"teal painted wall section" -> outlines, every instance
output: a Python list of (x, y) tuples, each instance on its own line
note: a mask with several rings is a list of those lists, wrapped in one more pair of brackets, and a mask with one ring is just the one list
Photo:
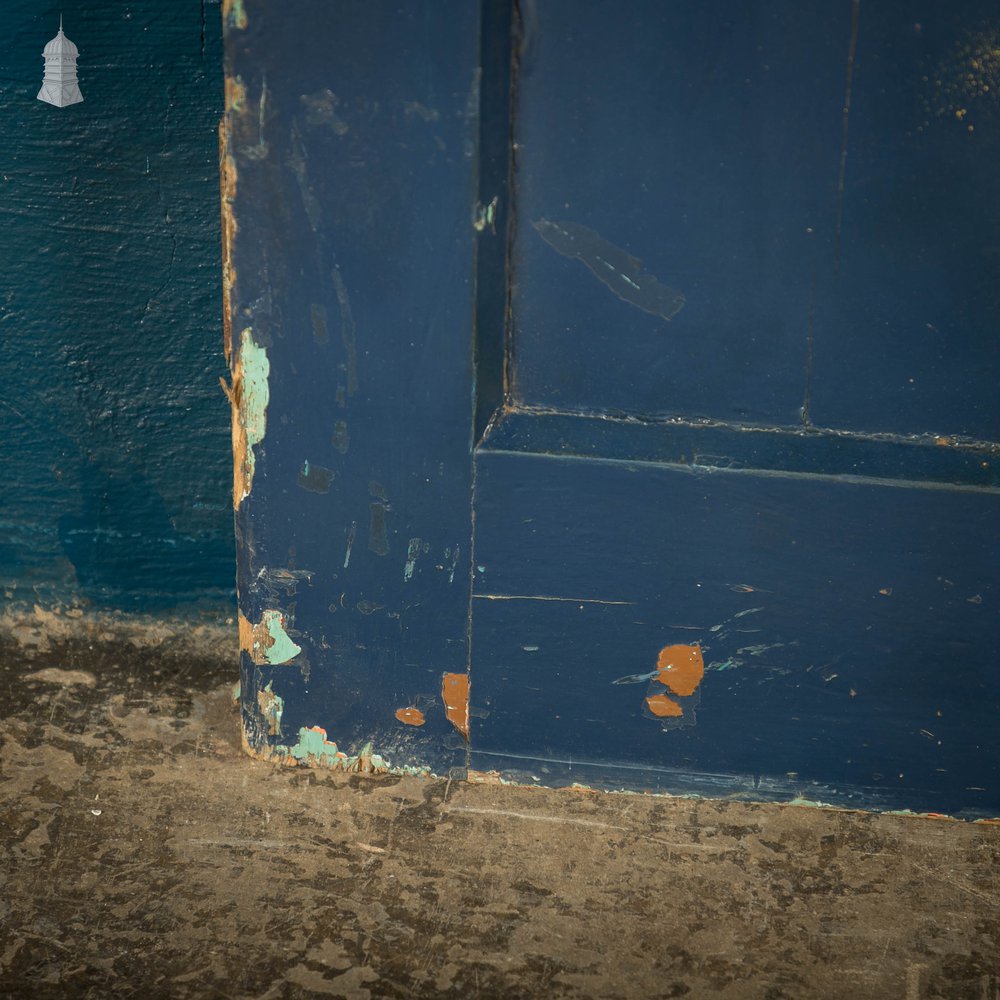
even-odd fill
[[(224, 106), (219, 0), (39, 3), (35, 0), (6, 0), (0, 20), (0, 227), (0, 340), (4, 358), (0, 413), (0, 577), (8, 600), (65, 601), (148, 612), (193, 603), (221, 606), (231, 598), (234, 576), (229, 408), (218, 382), (226, 367), (222, 354), (217, 125)], [(36, 100), (43, 73), (42, 48), (57, 32), (61, 12), (67, 37), (79, 47), (78, 72), (84, 103), (60, 109)]]

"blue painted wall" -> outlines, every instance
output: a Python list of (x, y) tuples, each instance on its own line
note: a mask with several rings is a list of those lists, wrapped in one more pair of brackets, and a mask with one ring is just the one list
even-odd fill
[(441, 775), (492, 771), (515, 783), (573, 784), (992, 817), (1000, 811), (1000, 758), (993, 735), (1000, 689), (998, 501), (996, 244), (986, 223), (998, 204), (995, 33), (982, 0), (869, 9), (857, 0), (691, 4), (500, 0), (368, 4), (246, 0), (227, 17), (226, 193), (236, 439), (247, 444), (237, 474), (242, 706), (246, 746), (259, 757), (353, 770), (426, 767)]
[[(0, 207), (4, 239), (0, 240), (0, 340), (4, 355), (4, 387), (0, 397), (0, 574), (7, 599), (75, 601), (133, 610), (159, 611), (190, 602), (219, 605), (229, 600), (234, 578), (229, 410), (217, 379), (225, 370), (222, 352), (217, 127), (223, 105), (219, 0), (40, 3), (35, 0), (9, 0), (3, 5), (0, 80)], [(78, 69), (84, 103), (60, 109), (36, 100), (43, 69), (42, 48), (57, 31), (62, 12), (66, 34), (80, 49)]]

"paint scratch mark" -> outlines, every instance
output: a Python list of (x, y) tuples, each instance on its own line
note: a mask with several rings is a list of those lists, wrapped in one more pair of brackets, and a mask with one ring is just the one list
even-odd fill
[(343, 567), (345, 569), (349, 568), (352, 550), (355, 541), (357, 530), (357, 521), (352, 521), (348, 534)]
[(615, 606), (632, 606), (635, 602), (625, 601), (616, 601), (561, 596), (539, 595), (480, 594), (473, 594), (473, 598), (491, 600), (521, 600), (544, 601), (583, 604), (589, 604)]
[(387, 504), (381, 501), (375, 501), (370, 504), (370, 517), (368, 549), (381, 557), (388, 554), (389, 550), (388, 536), (385, 517), (386, 513), (389, 508)]
[(308, 179), (306, 166), (307, 160), (307, 154), (296, 122), (293, 120), (290, 132), (290, 143), (291, 149), (287, 159), (287, 164), (292, 171), (298, 186), (302, 203), (311, 229), (316, 232), (320, 224), (322, 212), (320, 204), (314, 194)]
[(445, 549), (445, 560), (450, 559), (450, 563), (447, 568), (449, 572), (448, 580), (449, 584), (453, 584), (456, 570), (460, 554), (460, 547), (456, 545), (454, 549)]
[(847, 59), (845, 93), (842, 111), (842, 130), (837, 193), (837, 202), (834, 241), (834, 273), (839, 275), (841, 262), (841, 238), (846, 169), (848, 150), (849, 120), (851, 107), (852, 93), (860, 14), (860, 0), (852, 0), (851, 25)]
[(614, 685), (620, 685), (645, 682), (655, 678), (658, 674), (658, 670), (645, 673), (627, 675), (610, 682)]
[(528, 821), (581, 826), (595, 828), (617, 830), (624, 830), (628, 828), (591, 820), (562, 816), (528, 813), (510, 810), (453, 805), (443, 806), (441, 812), (452, 812), (520, 819)]
[(334, 266), (331, 273), (341, 313), (341, 335), (346, 355), (347, 375), (347, 392), (349, 397), (354, 395), (359, 386), (358, 367), (358, 359), (356, 339), (356, 329), (347, 289), (338, 266)]
[(409, 582), (413, 576), (419, 556), (429, 551), (430, 545), (419, 538), (411, 538), (408, 543), (407, 558), (404, 568), (404, 581)]
[(342, 455), (348, 452), (350, 444), (350, 436), (347, 423), (343, 420), (339, 420), (335, 422), (333, 434), (331, 436), (331, 443), (336, 450)]
[(767, 643), (747, 646), (737, 649), (737, 655), (747, 653), (751, 656), (758, 656), (767, 651), (785, 646), (786, 644), (782, 642), (777, 642), (773, 643)]
[(289, 597), (295, 594), (299, 583), (303, 581), (308, 583), (314, 574), (309, 570), (293, 570), (285, 568), (271, 568), (263, 567), (258, 573), (253, 586), (255, 591), (262, 592), (269, 597), (273, 597), (279, 588), (284, 590)]
[(442, 677), (442, 699), (445, 709), (446, 717), (464, 738), (468, 741), (469, 733), (469, 676), (465, 673), (445, 673)]
[(644, 311), (670, 321), (685, 304), (685, 297), (681, 292), (660, 283), (658, 279), (644, 271), (640, 260), (606, 240), (593, 230), (576, 223), (565, 221), (551, 221), (543, 218), (532, 224), (543, 240), (562, 255), (580, 260), (596, 277), (622, 300)]
[(322, 304), (312, 303), (310, 307), (310, 315), (314, 341), (318, 344), (325, 345), (328, 341), (327, 317), (326, 308)]

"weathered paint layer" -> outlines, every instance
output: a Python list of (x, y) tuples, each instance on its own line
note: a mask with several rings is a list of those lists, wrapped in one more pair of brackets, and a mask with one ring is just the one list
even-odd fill
[(442, 697), (447, 718), (466, 740), (469, 738), (469, 678), (467, 673), (445, 673), (442, 678)]
[(244, 616), (239, 614), (239, 631), (241, 648), (249, 655), (254, 663), (261, 664), (281, 665), (290, 661), (301, 651), (301, 647), (292, 641), (286, 630), (287, 622), (285, 615), (279, 610), (268, 609), (263, 612), (261, 621), (254, 625)]
[(236, 272), (233, 261), (233, 250), (237, 229), (233, 208), (237, 190), (237, 172), (233, 154), (232, 117), (241, 113), (246, 101), (246, 91), (241, 79), (226, 76), (224, 89), (226, 112), (219, 122), (219, 145), (222, 273), (223, 295), (223, 323), (224, 351), (227, 364), (232, 364), (232, 311), (236, 277)]
[(398, 709), (394, 714), (397, 720), (407, 725), (420, 727), (424, 725), (426, 720), (423, 712), (419, 709), (413, 706)]
[(309, 763), (313, 762), (323, 765), (327, 765), (347, 759), (347, 755), (339, 750), (336, 743), (328, 740), (326, 730), (318, 726), (300, 728), (298, 743), (287, 752), (297, 760)]
[[(384, 774), (391, 770), (389, 763), (379, 754), (374, 752), (370, 742), (365, 744), (357, 755), (352, 756), (340, 750), (336, 742), (329, 740), (327, 731), (319, 726), (299, 728), (297, 742), (294, 746), (276, 745), (256, 751), (247, 744), (244, 735), (244, 748), (254, 756), (293, 766), (319, 767), (348, 772), (374, 774)], [(402, 768), (399, 773), (426, 773), (417, 769)]]
[(268, 735), (282, 737), (281, 720), (284, 709), (284, 701), (272, 691), (272, 682), (269, 681), (265, 688), (258, 692), (258, 706), (268, 726)]
[(246, 29), (248, 21), (244, 6), (243, 0), (223, 0), (223, 15), (226, 25), (241, 29)]
[(266, 415), (269, 398), (270, 363), (265, 349), (254, 341), (252, 328), (248, 327), (242, 331), (239, 353), (232, 366), (232, 385), (227, 391), (232, 409), (232, 440), (234, 465), (233, 502), (235, 510), (251, 492), (256, 460), (254, 448), (262, 442), (266, 433)]

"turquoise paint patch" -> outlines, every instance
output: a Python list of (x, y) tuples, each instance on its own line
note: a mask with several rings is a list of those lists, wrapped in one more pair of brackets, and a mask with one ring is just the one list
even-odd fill
[[(393, 772), (390, 762), (374, 751), (371, 743), (366, 743), (357, 756), (350, 756), (339, 750), (336, 743), (328, 740), (326, 731), (321, 727), (308, 727), (299, 728), (298, 743), (293, 747), (279, 745), (272, 748), (272, 753), (283, 756), (289, 756), (305, 764), (316, 766), (324, 766), (343, 771), (376, 774)], [(426, 776), (431, 772), (425, 768), (401, 768), (394, 773), (408, 773)]]
[(266, 433), (266, 414), (269, 401), (269, 385), (270, 365), (266, 350), (255, 342), (251, 326), (242, 331), (239, 359), (242, 379), (241, 416), (247, 440), (246, 461), (249, 473), (249, 481), (252, 482), (255, 466), (254, 447), (263, 441)]
[(262, 623), (265, 627), (272, 641), (272, 645), (264, 650), (264, 657), (267, 662), (273, 665), (279, 665), (289, 662), (301, 651), (301, 647), (292, 641), (285, 630), (283, 624), (283, 616), (280, 611), (272, 610), (264, 610), (262, 618)]
[(327, 740), (325, 731), (318, 727), (310, 729), (304, 727), (299, 729), (299, 739), (298, 744), (289, 750), (290, 755), (301, 761), (308, 761), (313, 757), (319, 764), (335, 765), (344, 760), (344, 755), (340, 755), (336, 744)]

